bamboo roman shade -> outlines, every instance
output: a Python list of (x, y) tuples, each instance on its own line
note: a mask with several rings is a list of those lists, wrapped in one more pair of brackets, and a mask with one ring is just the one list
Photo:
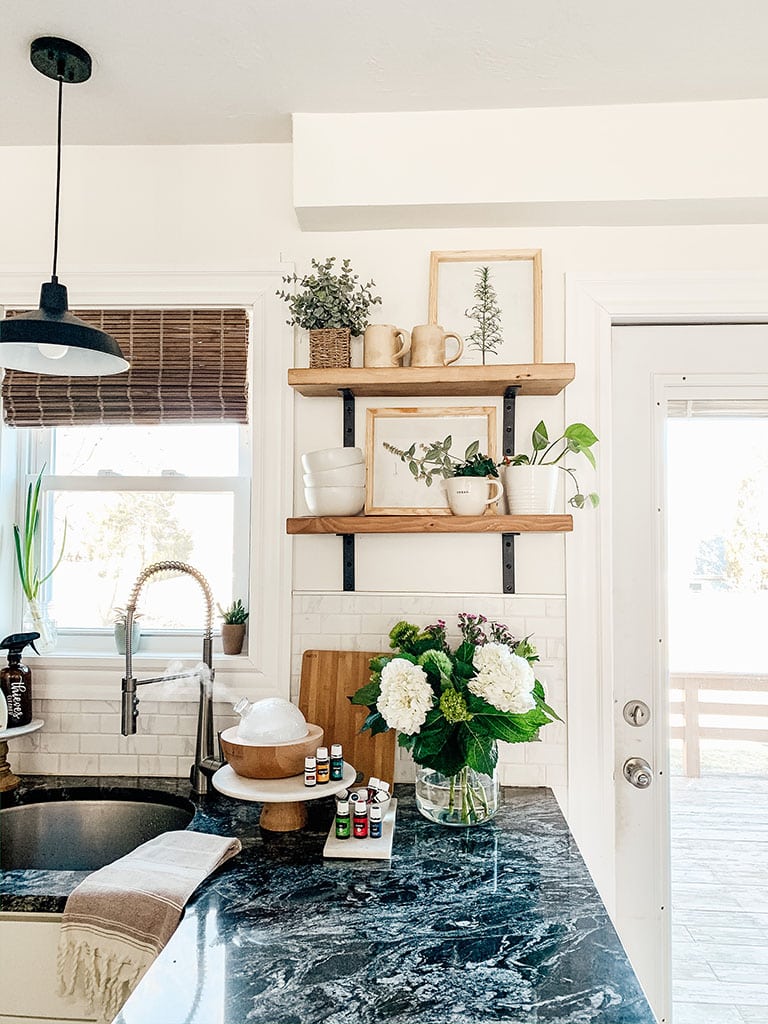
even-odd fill
[(247, 422), (247, 390), (248, 316), (244, 309), (112, 310), (73, 311), (84, 321), (114, 336), (132, 367), (124, 374), (100, 377), (59, 377), (6, 370), (0, 390), (6, 424), (25, 427), (136, 423), (147, 424), (199, 421)]

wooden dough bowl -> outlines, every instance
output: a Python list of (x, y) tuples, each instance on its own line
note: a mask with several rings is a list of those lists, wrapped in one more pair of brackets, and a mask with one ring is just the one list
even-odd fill
[(303, 739), (265, 745), (254, 745), (241, 742), (237, 737), (237, 726), (230, 727), (221, 733), (221, 743), (225, 758), (237, 775), (250, 779), (273, 779), (286, 778), (302, 774), (304, 770), (304, 761), (306, 756), (315, 756), (317, 747), (323, 744), (324, 730), (320, 726), (307, 723), (308, 733)]

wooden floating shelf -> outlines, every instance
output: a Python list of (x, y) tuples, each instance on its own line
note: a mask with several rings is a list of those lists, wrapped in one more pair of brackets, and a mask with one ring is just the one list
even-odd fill
[(431, 515), (380, 515), (305, 517), (287, 519), (287, 533), (292, 535), (345, 534), (465, 533), (571, 532), (573, 528), (573, 517), (569, 515), (531, 515), (519, 516), (486, 514), (479, 516)]
[(306, 397), (338, 397), (341, 390), (347, 390), (356, 397), (433, 397), (504, 396), (507, 387), (517, 387), (519, 396), (553, 396), (559, 394), (575, 377), (575, 363), (533, 363), (529, 364), (474, 365), (442, 367), (294, 369), (288, 370), (288, 384)]

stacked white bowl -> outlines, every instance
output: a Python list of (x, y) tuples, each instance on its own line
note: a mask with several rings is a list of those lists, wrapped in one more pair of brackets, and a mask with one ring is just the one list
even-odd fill
[(362, 449), (354, 447), (342, 447), (321, 450), (303, 454), (301, 458), (304, 471), (305, 500), (311, 514), (317, 516), (334, 516), (355, 515), (363, 509), (365, 502), (365, 466)]

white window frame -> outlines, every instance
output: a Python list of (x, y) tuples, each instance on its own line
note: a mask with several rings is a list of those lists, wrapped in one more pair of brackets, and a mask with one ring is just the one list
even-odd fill
[[(43, 530), (39, 541), (46, 553), (40, 564), (49, 567), (56, 556), (52, 536), (45, 533), (45, 523), (51, 523), (52, 503), (49, 497), (52, 493), (145, 491), (177, 493), (231, 493), (233, 497), (233, 528), (235, 551), (249, 551), (249, 532), (252, 459), (249, 428), (241, 425), (238, 429), (238, 476), (148, 475), (60, 475), (49, 472), (53, 465), (53, 428), (20, 428), (18, 440), (18, 475), (16, 523), (23, 521), (27, 488), (34, 483), (43, 466), (48, 470), (42, 478), (41, 497), (46, 509), (42, 514)], [(142, 632), (142, 649), (144, 653), (171, 654), (190, 657), (197, 653), (199, 630), (190, 627), (183, 629), (151, 629)], [(72, 627), (58, 629), (59, 650), (89, 654), (108, 654), (114, 652), (113, 629), (97, 627)], [(249, 559), (233, 558), (233, 596), (246, 595), (249, 589)], [(24, 604), (20, 584), (17, 577), (13, 600), (14, 622), (21, 622)], [(43, 600), (48, 597), (53, 580), (44, 583)], [(119, 595), (118, 604), (126, 604), (129, 594)]]
[[(287, 370), (293, 362), (293, 332), (285, 323), (284, 306), (275, 294), (292, 265), (280, 262), (248, 271), (150, 270), (71, 271), (66, 278), (73, 304), (80, 308), (247, 308), (251, 318), (250, 374), (251, 440), (250, 581), (246, 592), (249, 610), (249, 654), (237, 657), (215, 656), (218, 691), (231, 687), (252, 697), (271, 695), (290, 697), (292, 559), (284, 522), (290, 513), (293, 452), (293, 393), (286, 385)], [(88, 655), (84, 652), (66, 652), (35, 659), (35, 695), (42, 698), (115, 699), (119, 695), (122, 660), (117, 654)], [(15, 581), (16, 573), (10, 527), (17, 514), (21, 438), (18, 430), (0, 428), (0, 581)], [(39, 275), (0, 268), (0, 304), (4, 307), (38, 304)], [(154, 687), (153, 700), (194, 700), (195, 687), (178, 686), (163, 693), (162, 687)], [(141, 674), (165, 667), (164, 657), (139, 653)], [(7, 582), (0, 584), (0, 600), (8, 606), (12, 596)]]

